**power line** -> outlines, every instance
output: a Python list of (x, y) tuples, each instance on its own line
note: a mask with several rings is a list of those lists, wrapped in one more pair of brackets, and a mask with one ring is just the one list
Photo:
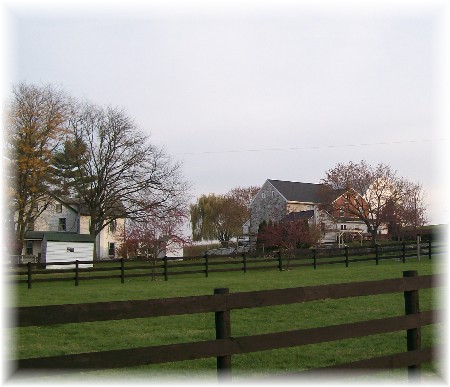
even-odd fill
[(408, 144), (429, 142), (438, 141), (444, 141), (444, 139), (422, 139), (418, 140), (409, 140), (387, 141), (368, 143), (346, 144), (313, 145), (307, 146), (292, 147), (282, 148), (267, 148), (245, 149), (223, 150), (203, 151), (199, 152), (182, 152), (174, 153), (177, 155), (183, 155), (220, 154), (239, 153), (262, 152), (294, 151), (302, 150), (315, 149), (337, 148), (354, 147), (374, 146), (385, 145), (391, 145)]

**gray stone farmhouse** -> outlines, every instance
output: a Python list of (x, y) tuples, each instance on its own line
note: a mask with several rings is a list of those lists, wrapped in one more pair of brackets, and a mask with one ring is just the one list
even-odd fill
[(321, 226), (321, 238), (320, 243), (326, 243), (337, 242), (344, 233), (367, 233), (367, 227), (362, 221), (343, 210), (341, 204), (344, 200), (345, 191), (337, 190), (327, 194), (327, 202), (332, 204), (326, 210), (320, 207), (325, 198), (324, 186), (320, 184), (275, 180), (268, 179), (254, 198), (250, 205), (251, 218), (247, 224), (249, 235), (257, 235), (259, 226), (263, 222), (296, 219), (307, 219), (310, 226)]

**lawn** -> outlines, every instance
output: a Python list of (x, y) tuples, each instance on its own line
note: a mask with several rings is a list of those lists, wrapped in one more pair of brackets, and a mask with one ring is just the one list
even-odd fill
[[(331, 265), (321, 266), (315, 270), (309, 267), (280, 272), (274, 269), (248, 272), (213, 273), (207, 278), (200, 274), (174, 277), (166, 281), (152, 281), (147, 278), (126, 279), (124, 285), (117, 279), (81, 282), (77, 288), (70, 282), (36, 283), (30, 291), (25, 284), (10, 287), (9, 304), (22, 306), (173, 297), (212, 294), (214, 288), (227, 287), (233, 292), (294, 287), (401, 277), (404, 270), (416, 270), (422, 275), (443, 272), (442, 266), (427, 259), (418, 262), (414, 259), (409, 259), (406, 264), (396, 261), (384, 261), (377, 266), (372, 262), (353, 263), (348, 269), (343, 265)], [(11, 358), (26, 358), (95, 351), (215, 339), (214, 313), (117, 321), (10, 329), (10, 347), (15, 348)], [(232, 336), (238, 336), (315, 327), (404, 314), (403, 294), (386, 295), (337, 300), (326, 300), (293, 305), (237, 310), (231, 312)], [(406, 347), (405, 332), (398, 332), (355, 339), (242, 355), (233, 356), (233, 377), (238, 380), (250, 377), (264, 377), (275, 373), (292, 372), (403, 351)], [(93, 378), (114, 377), (143, 377), (167, 375), (179, 378), (192, 376), (209, 378), (215, 376), (215, 358), (139, 367), (132, 369), (83, 373), (77, 376)], [(428, 347), (440, 340), (443, 334), (441, 324), (422, 328), (422, 345)], [(428, 310), (439, 306), (438, 290), (422, 290), (420, 294), (421, 310)], [(425, 374), (429, 376), (438, 373), (435, 365), (424, 365)], [(403, 378), (407, 373), (400, 371), (393, 373)]]

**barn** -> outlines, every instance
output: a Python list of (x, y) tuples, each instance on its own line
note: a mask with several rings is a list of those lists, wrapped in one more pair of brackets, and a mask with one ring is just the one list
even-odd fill
[[(45, 264), (60, 262), (88, 261), (93, 262), (94, 244), (94, 238), (87, 234), (83, 234), (60, 232), (43, 232), (40, 262)], [(50, 269), (65, 269), (72, 268), (76, 265), (47, 265), (46, 267)], [(84, 263), (78, 265), (81, 268), (93, 267), (93, 263)]]

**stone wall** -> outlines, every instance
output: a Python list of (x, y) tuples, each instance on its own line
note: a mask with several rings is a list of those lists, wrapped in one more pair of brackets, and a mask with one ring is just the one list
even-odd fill
[(250, 205), (251, 214), (249, 232), (257, 234), (259, 226), (264, 220), (268, 222), (270, 218), (273, 221), (279, 221), (286, 213), (286, 199), (267, 181), (266, 181)]

